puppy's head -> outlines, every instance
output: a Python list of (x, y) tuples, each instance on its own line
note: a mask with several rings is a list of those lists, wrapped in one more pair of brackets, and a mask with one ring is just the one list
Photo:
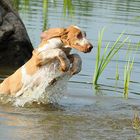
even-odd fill
[(85, 32), (81, 31), (81, 29), (79, 27), (75, 26), (69, 26), (69, 27), (65, 29), (63, 28), (55, 28), (49, 29), (49, 30), (42, 33), (41, 35), (41, 39), (43, 40), (47, 40), (53, 38), (57, 38), (57, 37), (61, 39), (65, 47), (72, 48), (74, 48), (82, 52), (86, 53), (91, 51), (93, 47), (91, 43), (87, 40)]

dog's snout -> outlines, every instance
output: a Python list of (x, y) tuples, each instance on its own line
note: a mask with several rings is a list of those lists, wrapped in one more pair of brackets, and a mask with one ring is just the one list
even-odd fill
[(87, 46), (88, 52), (90, 52), (92, 50), (93, 46), (94, 45), (90, 44)]

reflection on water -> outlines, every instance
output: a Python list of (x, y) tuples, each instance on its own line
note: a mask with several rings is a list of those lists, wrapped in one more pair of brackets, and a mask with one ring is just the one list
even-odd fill
[[(135, 60), (131, 77), (129, 99), (127, 100), (122, 99), (123, 87), (123, 76), (124, 66), (126, 63), (126, 53), (128, 46), (121, 49), (117, 57), (113, 59), (104, 72), (100, 79), (100, 88), (99, 93), (95, 95), (95, 92), (92, 88), (92, 84), (93, 70), (94, 70), (98, 31), (104, 26), (107, 28), (103, 38), (103, 48), (108, 41), (113, 43), (120, 33), (123, 31), (128, 35), (132, 43), (138, 43), (140, 40), (140, 25), (139, 27), (140, 19), (140, 0), (110, 0), (112, 1), (104, 0), (42, 0), (14, 0), (16, 8), (25, 24), (34, 47), (38, 45), (40, 41), (40, 34), (44, 29), (54, 27), (65, 27), (71, 24), (77, 25), (87, 32), (88, 37), (94, 45), (93, 51), (89, 54), (85, 54), (79, 53), (83, 61), (83, 65), (81, 73), (73, 77), (69, 83), (67, 94), (62, 100), (60, 104), (61, 105), (59, 109), (46, 109), (46, 107), (22, 108), (18, 108), (2, 105), (0, 107), (0, 139), (4, 139), (9, 140), (14, 139), (14, 140), (31, 138), (36, 140), (41, 139), (48, 139), (52, 140), (59, 139), (87, 140), (96, 139), (102, 140), (107, 139), (113, 140), (118, 139), (122, 140), (127, 139), (140, 139), (140, 132), (133, 129), (132, 124), (132, 120), (135, 110), (140, 111), (139, 101), (140, 97), (140, 68), (140, 47), (136, 52), (133, 44), (132, 45), (132, 52), (135, 56)], [(118, 61), (119, 79), (116, 86), (115, 74), (116, 72), (116, 58)]]

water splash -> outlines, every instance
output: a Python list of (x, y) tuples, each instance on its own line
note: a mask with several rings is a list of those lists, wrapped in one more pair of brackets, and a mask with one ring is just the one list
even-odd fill
[(21, 90), (17, 93), (15, 98), (7, 96), (3, 99), (5, 100), (2, 99), (3, 102), (8, 103), (10, 102), (14, 104), (12, 105), (18, 106), (22, 106), (22, 107), (27, 105), (28, 106), (33, 104), (34, 103), (41, 104), (58, 103), (63, 95), (66, 93), (67, 83), (71, 76), (70, 76), (69, 72), (62, 72), (57, 68), (59, 68), (58, 63), (52, 63), (50, 66), (50, 64), (48, 65), (42, 66), (40, 70), (35, 74), (34, 74), (28, 82), (24, 85), (23, 86)]

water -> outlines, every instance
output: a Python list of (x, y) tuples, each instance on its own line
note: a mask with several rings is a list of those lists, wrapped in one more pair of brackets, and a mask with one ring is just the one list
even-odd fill
[[(83, 63), (82, 71), (70, 80), (66, 94), (59, 104), (54, 106), (36, 106), (28, 108), (16, 108), (9, 105), (0, 105), (0, 140), (12, 140), (25, 140), (31, 138), (35, 140), (56, 140), (54, 139), (63, 140), (89, 140), (93, 139), (98, 140), (136, 140), (140, 139), (140, 130), (133, 130), (132, 121), (135, 111), (140, 112), (140, 78), (139, 76), (140, 72), (139, 68), (140, 64), (140, 50), (135, 51), (134, 44), (140, 41), (140, 0), (126, 0), (122, 1), (116, 0), (109, 1), (105, 0), (91, 1), (93, 0), (73, 0), (71, 4), (63, 6), (64, 1), (60, 0), (59, 1), (51, 0), (49, 1), (47, 10), (43, 10), (42, 0), (31, 1), (25, 5), (24, 1), (21, 0), (18, 6), (19, 12), (26, 27), (34, 47), (37, 47), (40, 41), (40, 34), (43, 29), (47, 27), (66, 27), (69, 25), (74, 24), (79, 26), (86, 31), (88, 37), (95, 47), (90, 54), (84, 54), (80, 53)], [(113, 59), (99, 79), (100, 89), (98, 92), (92, 89), (92, 80), (95, 63), (95, 58), (97, 47), (98, 32), (102, 27), (106, 27), (105, 33), (103, 39), (103, 46), (105, 46), (106, 42), (114, 42), (121, 32), (125, 30), (125, 35), (128, 35), (131, 40), (133, 49), (131, 54), (135, 54), (135, 61), (132, 73), (128, 100), (123, 99), (123, 76), (124, 66), (126, 63), (126, 58), (127, 46), (123, 47), (117, 56), (113, 58)], [(120, 80), (116, 83), (115, 76), (116, 70), (116, 58), (118, 62)]]

